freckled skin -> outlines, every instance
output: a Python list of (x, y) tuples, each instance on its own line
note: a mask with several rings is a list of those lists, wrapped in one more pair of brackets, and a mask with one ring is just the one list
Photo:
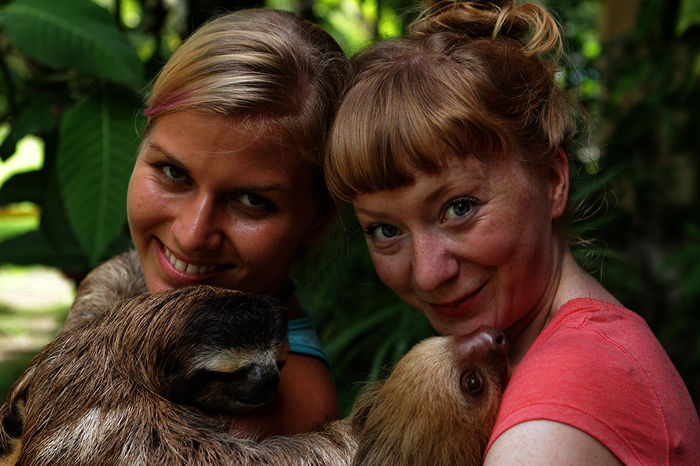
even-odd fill
[[(353, 202), (361, 225), (388, 224), (397, 228), (400, 234), (390, 239), (368, 236), (369, 250), (379, 276), (399, 297), (426, 316), (440, 334), (466, 333), (481, 325), (490, 325), (507, 330), (522, 320), (530, 320), (532, 315), (549, 312), (548, 304), (557, 279), (559, 241), (552, 226), (553, 221), (563, 212), (561, 200), (552, 198), (553, 187), (548, 187), (512, 157), (494, 157), (487, 163), (472, 157), (448, 157), (446, 167), (436, 174), (418, 173), (413, 184), (403, 188), (358, 196)], [(470, 205), (462, 216), (451, 215), (454, 210), (449, 203), (457, 199), (469, 199)]]
[[(551, 177), (536, 176), (512, 157), (495, 157), (484, 159), (448, 157), (446, 168), (435, 174), (416, 173), (414, 184), (403, 188), (358, 196), (353, 203), (362, 227), (369, 228), (368, 245), (380, 278), (404, 300), (425, 315), (437, 331), (443, 334), (464, 334), (483, 324), (503, 329), (510, 342), (509, 356), (512, 368), (516, 366), (556, 311), (568, 300), (584, 296), (617, 303), (616, 299), (578, 265), (557, 228), (557, 220), (564, 212), (568, 197), (568, 161), (563, 155), (553, 162)], [(620, 464), (613, 454), (601, 443), (579, 430), (551, 421), (530, 421), (511, 428), (494, 442), (484, 460), (485, 465), (518, 464)], [(372, 229), (377, 225), (390, 225), (386, 230)], [(455, 199), (468, 199), (467, 203), (455, 203)], [(562, 445), (553, 450), (552, 444)]]

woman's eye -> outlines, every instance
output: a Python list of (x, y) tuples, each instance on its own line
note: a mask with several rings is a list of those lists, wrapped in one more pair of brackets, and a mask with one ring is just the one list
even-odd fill
[(446, 220), (458, 218), (463, 217), (470, 213), (475, 206), (475, 201), (465, 198), (460, 198), (449, 202), (444, 211), (444, 217)]
[(270, 203), (264, 197), (251, 193), (244, 193), (239, 196), (238, 199), (241, 203), (248, 207), (255, 208), (262, 208), (269, 207)]
[(165, 176), (172, 180), (177, 181), (185, 181), (187, 177), (184, 171), (173, 165), (165, 165), (161, 167), (161, 171), (165, 174)]
[(399, 234), (399, 230), (394, 226), (386, 224), (379, 225), (374, 225), (369, 227), (364, 230), (366, 235), (378, 240), (387, 240), (393, 238)]

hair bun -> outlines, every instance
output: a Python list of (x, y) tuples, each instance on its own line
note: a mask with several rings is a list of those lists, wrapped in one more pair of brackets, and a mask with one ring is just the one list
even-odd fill
[(417, 38), (440, 32), (452, 32), (463, 36), (467, 39), (492, 38), (500, 37), (517, 40), (531, 53), (546, 53), (553, 50), (561, 51), (561, 38), (556, 22), (545, 8), (535, 3), (524, 3), (516, 6), (514, 0), (425, 0), (426, 9), (408, 28), (410, 34)]
[[(527, 25), (520, 21), (516, 24), (508, 24), (507, 19), (508, 13), (513, 7), (513, 1), (495, 1), (425, 0), (426, 9), (423, 13), (409, 28), (410, 33), (415, 36), (421, 36), (442, 31), (449, 31), (465, 35), (470, 38), (493, 37), (500, 34), (522, 40), (527, 31)], [(512, 26), (516, 26), (514, 31)]]

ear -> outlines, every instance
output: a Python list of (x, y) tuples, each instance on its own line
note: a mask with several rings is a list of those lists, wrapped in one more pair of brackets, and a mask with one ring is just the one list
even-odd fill
[(559, 147), (555, 158), (552, 163), (549, 182), (549, 186), (550, 202), (552, 219), (560, 218), (566, 210), (568, 201), (569, 187), (569, 167), (568, 158), (563, 149)]

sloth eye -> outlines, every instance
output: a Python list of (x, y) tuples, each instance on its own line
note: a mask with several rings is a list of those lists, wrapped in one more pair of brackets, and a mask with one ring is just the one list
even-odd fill
[(474, 395), (480, 393), (483, 389), (484, 384), (481, 375), (475, 372), (467, 372), (462, 375), (460, 382), (462, 390), (470, 394)]

